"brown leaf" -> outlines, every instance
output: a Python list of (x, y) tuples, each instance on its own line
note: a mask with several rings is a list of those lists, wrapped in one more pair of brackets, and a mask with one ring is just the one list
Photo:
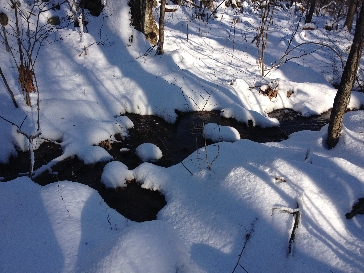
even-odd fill
[(287, 98), (290, 98), (291, 95), (294, 94), (294, 91), (292, 90), (288, 91), (287, 92)]

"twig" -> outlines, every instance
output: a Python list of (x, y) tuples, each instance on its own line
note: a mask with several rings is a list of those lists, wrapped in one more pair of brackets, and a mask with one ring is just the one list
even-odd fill
[(81, 52), (78, 56), (81, 57), (84, 52), (86, 56), (87, 54), (87, 49), (85, 45)]
[[(275, 178), (276, 182), (286, 182), (286, 180), (282, 177), (280, 177), (276, 176)], [(274, 207), (272, 210), (273, 212)]]
[(291, 234), (289, 241), (288, 248), (288, 254), (289, 256), (292, 252), (293, 245), (295, 238), (296, 233), (296, 229), (298, 228), (300, 217), (300, 211), (298, 201), (296, 204), (296, 209), (286, 208), (273, 207), (272, 210), (272, 215), (275, 210), (277, 210), (282, 213), (287, 213), (293, 215), (294, 219), (294, 222)]
[(154, 50), (154, 48), (158, 45), (154, 45), (154, 46), (149, 47), (143, 55), (139, 55), (136, 59), (138, 59), (144, 56), (146, 56)]
[[(211, 168), (212, 166), (212, 165), (219, 156), (220, 154), (220, 141), (218, 144), (218, 150), (216, 155), (210, 163), (209, 164)], [(220, 131), (220, 128), (219, 129)]]
[[(294, 223), (291, 234), (288, 247), (288, 254), (290, 254), (292, 253), (292, 249), (296, 233), (296, 229), (298, 228), (300, 217), (300, 211), (298, 210), (292, 213), (292, 214), (294, 217)], [(299, 209), (299, 205), (297, 202), (296, 208)]]
[(241, 267), (247, 272), (244, 267), (241, 266), (240, 263), (241, 258), (244, 251), (249, 240), (251, 236), (254, 231), (254, 227), (256, 222), (257, 222), (258, 218), (255, 218), (251, 225), (251, 228), (248, 232), (245, 237), (245, 241), (242, 249), (238, 257), (239, 257), (237, 262), (232, 272), (233, 273), (234, 273), (237, 267), (239, 266)]
[(182, 165), (192, 176), (193, 174), (184, 164), (182, 160), (181, 163)]
[(240, 267), (247, 273), (249, 273), (243, 266), (239, 264)]
[(33, 140), (38, 137), (42, 134), (39, 129), (34, 133), (36, 134), (30, 134), (30, 135), (22, 131), (21, 128), (27, 116), (23, 119), (22, 124), (19, 126), (13, 122), (1, 116), (0, 117), (0, 118), (14, 126), (15, 126), (18, 128), (17, 133), (24, 135), (28, 140), (29, 144), (30, 161), (29, 174), (28, 176), (31, 178), (32, 176), (34, 164), (34, 155), (33, 144)]
[(9, 86), (3, 73), (1, 67), (0, 68), (0, 73), (6, 87), (8, 91), (9, 92), (12, 99), (13, 103), (16, 108), (18, 108), (18, 106), (13, 93)]
[(20, 130), (28, 116), (25, 116), (19, 128), (18, 126), (17, 126), (19, 130)]
[[(299, 47), (301, 46), (310, 44), (317, 45), (322, 47), (326, 47), (332, 50), (339, 58), (341, 62), (342, 68), (345, 66), (345, 62), (339, 52), (331, 46), (322, 42), (318, 42), (310, 41), (311, 42), (306, 42), (299, 44), (296, 46), (285, 52), (285, 54), (274, 64), (272, 66), (267, 72), (264, 76), (265, 78), (272, 70), (272, 69), (280, 67), (282, 64), (287, 63), (290, 59), (297, 58), (299, 57), (284, 58), (286, 57), (293, 51)], [(303, 54), (302, 56), (309, 54), (307, 53), (308, 54)]]
[(307, 163), (311, 163), (312, 164), (311, 158), (312, 152), (310, 148), (308, 148), (306, 152), (305, 158), (305, 162)]
[(207, 18), (207, 20), (214, 14), (215, 14), (217, 10), (225, 1), (226, 0), (223, 0), (214, 10)]
[(37, 92), (37, 127), (38, 125), (37, 130), (38, 131), (40, 131), (40, 97), (38, 85), (36, 76), (34, 73), (34, 81), (36, 86)]
[(96, 43), (98, 46), (99, 42), (94, 42), (89, 45), (88, 46), (84, 46), (84, 47), (81, 52), (78, 56), (81, 57), (82, 53), (84, 52), (86, 56), (87, 54), (87, 48), (91, 47), (92, 45)]
[(16, 126), (19, 130), (21, 128), (16, 124), (5, 118), (0, 115), (0, 118), (9, 123), (12, 125)]
[[(205, 162), (207, 166), (207, 167), (210, 171), (212, 170), (212, 166), (216, 159), (219, 157), (220, 153), (220, 143), (218, 143), (218, 150), (216, 155), (212, 160), (210, 163), (209, 160), (207, 145), (206, 136), (207, 135), (203, 134), (204, 140), (205, 157)], [(219, 131), (220, 133), (220, 127), (218, 124)], [(203, 122), (203, 127), (204, 129), (205, 125)]]
[(32, 176), (35, 160), (33, 146), (33, 140), (41, 135), (41, 133), (39, 130), (34, 136), (33, 134), (29, 135), (25, 133), (20, 130), (17, 130), (17, 132), (23, 135), (28, 139), (29, 145), (29, 155), (30, 159), (29, 172), (29, 178), (33, 177)]

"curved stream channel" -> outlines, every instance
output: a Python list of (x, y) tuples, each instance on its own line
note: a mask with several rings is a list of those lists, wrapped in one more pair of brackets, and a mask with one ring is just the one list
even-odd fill
[[(320, 130), (328, 121), (331, 113), (327, 112), (319, 116), (303, 117), (290, 109), (280, 109), (269, 114), (269, 116), (277, 118), (281, 123), (280, 127), (269, 128), (249, 127), (232, 119), (221, 118), (219, 111), (180, 113), (176, 124), (169, 124), (162, 119), (154, 116), (142, 116), (134, 114), (125, 114), (134, 122), (134, 128), (129, 130), (130, 137), (121, 142), (99, 144), (117, 160), (123, 162), (129, 169), (133, 169), (142, 163), (135, 153), (135, 148), (143, 143), (154, 143), (163, 151), (163, 158), (154, 164), (161, 166), (168, 167), (180, 162), (197, 149), (203, 147), (205, 143), (202, 132), (204, 124), (211, 123), (216, 123), (220, 125), (233, 127), (238, 130), (242, 139), (249, 139), (256, 142), (278, 142), (288, 138), (291, 133), (304, 130)], [(130, 181), (126, 188), (108, 189), (100, 182), (101, 174), (106, 163), (102, 162), (90, 165), (86, 165), (76, 157), (67, 159), (52, 167), (53, 172), (58, 174), (51, 174), (46, 172), (34, 179), (37, 184), (44, 185), (58, 181), (68, 180), (88, 185), (98, 191), (108, 205), (116, 210), (130, 220), (141, 222), (156, 219), (157, 212), (166, 205), (165, 197), (158, 192), (144, 189), (135, 181)], [(29, 168), (29, 152), (19, 152), (17, 157), (11, 158), (9, 164), (0, 164), (0, 176), (4, 177), (3, 181), (13, 180), (19, 173), (27, 172)], [(35, 153), (35, 169), (36, 169), (62, 154), (61, 145), (45, 141)], [(129, 148), (128, 152), (120, 152), (120, 148)]]

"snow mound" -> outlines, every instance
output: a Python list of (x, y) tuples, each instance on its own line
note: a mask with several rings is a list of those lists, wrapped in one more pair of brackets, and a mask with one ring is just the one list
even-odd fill
[(240, 140), (240, 135), (238, 131), (234, 128), (229, 126), (221, 126), (217, 124), (213, 123), (208, 123), (210, 124), (206, 124), (204, 128), (203, 133), (206, 139), (209, 139), (214, 142), (226, 141), (227, 142), (233, 142), (239, 140)]
[(129, 171), (127, 166), (121, 162), (117, 161), (112, 161), (107, 164), (104, 168), (101, 178), (101, 182), (108, 188), (126, 187), (127, 186), (126, 181), (128, 180), (132, 180), (134, 177), (133, 173), (130, 169)]
[[(363, 254), (362, 215), (353, 221), (349, 221), (344, 217), (353, 204), (363, 194), (363, 150), (357, 147), (362, 147), (364, 136), (355, 128), (363, 119), (362, 110), (355, 114), (346, 114), (346, 127), (354, 130), (344, 129), (342, 137), (336, 148), (328, 151), (323, 142), (327, 128), (317, 132), (305, 131), (292, 134), (289, 139), (281, 142), (260, 144), (249, 140), (242, 140), (232, 143), (226, 142), (210, 145), (189, 156), (183, 162), (166, 169), (150, 164), (143, 164), (135, 169), (135, 175), (145, 188), (163, 191), (169, 203), (158, 215), (158, 219), (167, 221), (172, 224), (189, 247), (194, 261), (207, 272), (225, 272), (229, 266), (236, 264), (247, 234), (251, 234), (241, 262), (248, 272), (322, 272), (326, 270), (335, 272), (364, 272)], [(293, 218), (290, 214), (282, 212), (286, 207), (290, 213), (297, 208), (298, 203), (301, 217), (293, 248), (293, 256), (288, 255), (288, 240), (292, 230)]]
[(50, 184), (43, 187), (36, 184), (27, 177), (22, 177), (10, 182), (0, 183), (0, 216), (1, 220), (0, 225), (0, 272), (77, 272), (84, 271), (87, 266), (89, 258), (98, 259), (95, 255), (99, 253), (100, 249), (106, 250), (103, 246), (117, 236), (125, 228), (127, 220), (114, 210), (109, 208), (97, 192), (89, 187), (75, 182), (64, 181)]
[(118, 238), (111, 244), (113, 248), (104, 254), (103, 259), (90, 268), (89, 272), (156, 272), (160, 273), (179, 272), (203, 272), (191, 260), (187, 249), (183, 242), (179, 237), (173, 226), (166, 222), (157, 220), (149, 222), (137, 224), (128, 229)]
[(114, 210), (109, 208), (97, 192), (89, 187), (75, 182), (64, 181), (50, 184), (43, 187), (36, 184), (27, 177), (23, 177), (12, 181), (0, 184), (0, 231), (0, 272), (148, 272), (199, 272), (197, 265), (192, 261), (187, 248), (172, 225), (164, 221), (153, 221), (142, 223), (136, 223), (128, 220)]
[(151, 143), (143, 143), (136, 148), (136, 153), (140, 159), (144, 162), (154, 162), (159, 160), (162, 156), (162, 152), (159, 148), (159, 147)]
[(1, 137), (0, 146), (0, 163), (8, 164), (10, 156), (14, 156), (14, 158), (17, 154), (16, 150), (13, 145), (12, 134), (4, 130), (0, 130), (0, 139)]

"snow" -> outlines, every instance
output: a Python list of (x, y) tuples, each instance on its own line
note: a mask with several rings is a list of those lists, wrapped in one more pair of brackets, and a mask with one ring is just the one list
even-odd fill
[(140, 159), (144, 162), (154, 162), (159, 160), (162, 156), (162, 152), (159, 147), (152, 143), (143, 143), (136, 148), (136, 153)]
[(165, 9), (169, 10), (173, 10), (174, 11), (180, 8), (180, 6), (178, 5), (167, 5), (166, 4)]
[(314, 23), (306, 23), (304, 26), (305, 29), (313, 30), (317, 28), (316, 27)]
[[(40, 49), (35, 67), (40, 94), (40, 137), (34, 139), (34, 150), (45, 140), (58, 141), (62, 147), (62, 154), (34, 172), (34, 178), (66, 158), (77, 156), (87, 164), (103, 161), (108, 162), (102, 174), (102, 181), (108, 187), (124, 187), (126, 180), (134, 178), (146, 189), (158, 190), (166, 197), (167, 205), (157, 214), (157, 220), (139, 223), (127, 219), (106, 204), (97, 191), (74, 181), (59, 181), (42, 187), (25, 176), (0, 184), (0, 272), (234, 272), (259, 272), (364, 272), (364, 215), (357, 215), (349, 220), (344, 217), (358, 198), (364, 197), (364, 110), (345, 113), (342, 137), (334, 149), (326, 150), (327, 125), (317, 132), (305, 131), (295, 133), (283, 142), (261, 144), (240, 138), (234, 128), (209, 124), (205, 126), (205, 137), (219, 142), (197, 150), (179, 164), (166, 168), (147, 162), (158, 160), (163, 154), (153, 143), (144, 143), (135, 151), (144, 162), (132, 171), (117, 161), (103, 148), (97, 145), (103, 141), (116, 142), (115, 133), (126, 139), (134, 123), (122, 114), (129, 113), (158, 116), (173, 124), (177, 118), (176, 112), (220, 110), (223, 117), (232, 118), (249, 125), (265, 127), (280, 125), (266, 114), (275, 109), (290, 108), (306, 116), (323, 113), (332, 107), (336, 91), (332, 84), (337, 84), (343, 69), (337, 54), (326, 47), (320, 47), (309, 42), (326, 42), (346, 59), (353, 35), (344, 30), (329, 32), (323, 29), (327, 18), (315, 17), (315, 29), (302, 31), (302, 23), (293, 38), (291, 34), (299, 21), (300, 11), (277, 8), (267, 47), (265, 65), (267, 75), (263, 78), (257, 63), (257, 49), (253, 42), (259, 22), (256, 11), (248, 1), (243, 2), (244, 12), (221, 6), (208, 23), (192, 19), (193, 8), (182, 6), (175, 12), (166, 14), (164, 55), (158, 56), (142, 35), (130, 27), (128, 1), (105, 1), (106, 7), (99, 17), (88, 16), (88, 33), (81, 34), (70, 25), (53, 33)], [(32, 107), (26, 106), (17, 82), (17, 70), (12, 57), (0, 43), (1, 67), (20, 107), (15, 109), (6, 88), (0, 87), (0, 162), (5, 163), (20, 150), (29, 150), (29, 142), (17, 130), (33, 135), (37, 133), (37, 96), (31, 93)], [(288, 249), (294, 218), (291, 213), (300, 211), (300, 218), (291, 254)], [(353, 90), (349, 107), (359, 109), (364, 103), (364, 94)], [(278, 97), (270, 98), (258, 92), (263, 85), (275, 87)], [(50, 10), (40, 16), (42, 22), (68, 8), (62, 5), (60, 11)], [(1, 1), (0, 10), (13, 20), (7, 1)], [(282, 59), (282, 53), (301, 43), (306, 43)], [(185, 35), (187, 22), (189, 31), (188, 43)], [(159, 8), (153, 11), (158, 23)], [(363, 77), (362, 61), (358, 76)], [(133, 152), (124, 147), (120, 152)]]
[(221, 126), (217, 124), (213, 123), (209, 123), (204, 126), (203, 133), (205, 138), (215, 142), (223, 141), (232, 142), (236, 141), (240, 139), (240, 135), (238, 131), (234, 128), (229, 126)]
[(73, 182), (64, 181), (41, 187), (27, 178), (20, 178), (8, 183), (1, 183), (1, 218), (7, 221), (2, 221), (0, 267), (1, 272), (77, 272), (81, 271), (102, 272), (113, 272), (117, 271), (126, 272), (169, 272), (175, 268), (180, 267), (193, 272), (193, 263), (189, 258), (187, 249), (178, 237), (177, 233), (169, 223), (162, 221), (155, 221), (148, 223), (133, 223), (108, 207), (96, 191), (86, 186)]
[(126, 181), (134, 179), (133, 172), (129, 170), (127, 166), (121, 162), (117, 161), (113, 161), (108, 163), (107, 163), (104, 168), (101, 178), (101, 182), (108, 188), (126, 187), (127, 186)]

